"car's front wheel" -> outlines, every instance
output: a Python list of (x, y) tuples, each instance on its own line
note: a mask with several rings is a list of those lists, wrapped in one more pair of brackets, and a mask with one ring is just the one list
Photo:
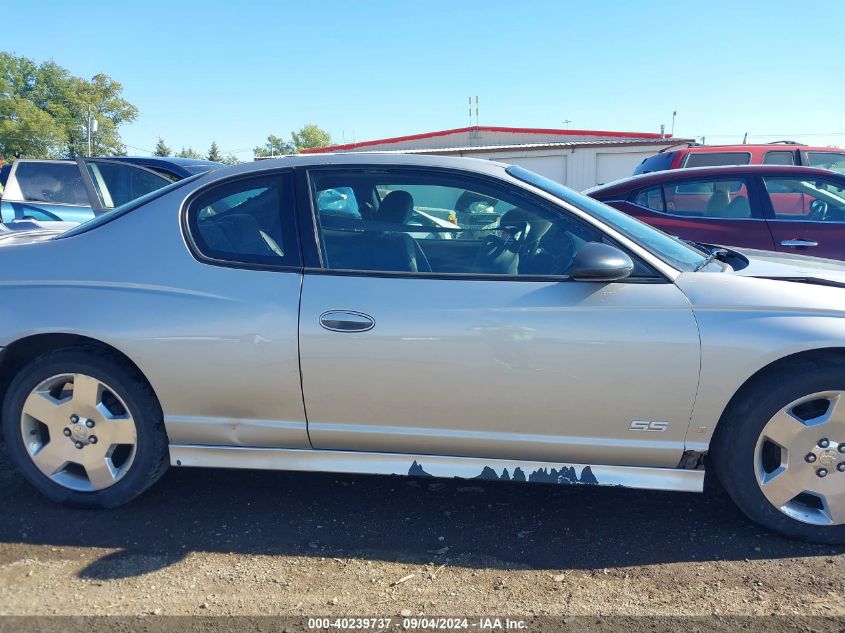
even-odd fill
[(789, 536), (822, 543), (845, 543), (845, 366), (838, 364), (819, 365), (811, 362), (800, 362), (770, 375), (750, 388), (738, 402), (734, 403), (721, 422), (711, 452), (712, 463), (721, 482), (737, 505), (753, 520)]
[(67, 348), (40, 356), (22, 368), (10, 385), (3, 407), (3, 429), (8, 451), (27, 479), (35, 488), (53, 500), (72, 505), (105, 508), (125, 503), (153, 484), (167, 468), (167, 441), (159, 404), (147, 383), (138, 373), (108, 353), (92, 348)]

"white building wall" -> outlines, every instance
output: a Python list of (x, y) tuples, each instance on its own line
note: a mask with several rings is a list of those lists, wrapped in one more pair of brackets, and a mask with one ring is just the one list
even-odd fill
[(562, 183), (571, 188), (580, 191), (588, 188), (632, 175), (635, 168), (643, 159), (660, 151), (666, 144), (654, 144), (656, 145), (618, 146), (559, 148), (513, 152), (502, 151), (480, 152), (468, 152), (463, 155), (476, 158), (485, 158), (503, 163), (519, 165)]

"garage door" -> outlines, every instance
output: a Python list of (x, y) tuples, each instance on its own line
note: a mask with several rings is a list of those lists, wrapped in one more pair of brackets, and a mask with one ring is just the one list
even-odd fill
[(560, 183), (566, 184), (567, 169), (566, 158), (565, 154), (555, 156), (512, 157), (496, 157), (492, 159), (501, 162), (520, 166)]
[(651, 156), (656, 152), (650, 151), (648, 152), (606, 153), (600, 153), (596, 154), (596, 180), (595, 185), (599, 185), (604, 184), (627, 177), (632, 175), (636, 166), (640, 164), (644, 158)]

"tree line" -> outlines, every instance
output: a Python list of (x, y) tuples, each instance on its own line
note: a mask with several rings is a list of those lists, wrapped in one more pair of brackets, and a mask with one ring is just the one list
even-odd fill
[[(51, 61), (37, 63), (31, 59), (0, 51), (0, 164), (16, 157), (56, 159), (89, 155), (100, 156), (126, 155), (127, 149), (120, 136), (119, 126), (137, 120), (139, 109), (122, 97), (123, 85), (104, 74), (97, 74), (89, 80), (72, 75), (68, 70)], [(292, 132), (288, 140), (271, 134), (263, 145), (254, 147), (254, 157), (266, 157), (295, 153), (303, 149), (329, 146), (331, 142), (330, 134), (313, 123)], [(240, 162), (233, 153), (224, 154), (214, 140), (205, 154), (184, 146), (174, 153), (160, 137), (152, 153), (156, 156), (171, 156), (211, 160), (231, 164)]]
[[(297, 130), (291, 132), (290, 140), (286, 140), (275, 135), (269, 135), (265, 144), (254, 148), (253, 155), (257, 158), (265, 158), (297, 153), (304, 149), (309, 149), (329, 146), (331, 142), (330, 134), (315, 124), (308, 124)], [(152, 155), (163, 157), (172, 156), (184, 158), (202, 159), (229, 164), (235, 164), (239, 162), (238, 158), (232, 154), (223, 155), (216, 142), (213, 140), (207, 153), (203, 154), (190, 147), (182, 147), (180, 151), (174, 153), (163, 139), (159, 137)]]

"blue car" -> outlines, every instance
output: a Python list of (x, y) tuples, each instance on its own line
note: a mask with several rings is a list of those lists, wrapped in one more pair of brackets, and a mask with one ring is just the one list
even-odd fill
[(3, 188), (0, 200), (0, 222), (7, 223), (22, 220), (84, 222), (100, 214), (181, 179), (224, 166), (220, 163), (190, 159), (147, 157), (114, 157), (67, 160), (50, 160), (18, 159), (10, 165), (4, 166), (0, 172), (0, 184)]

